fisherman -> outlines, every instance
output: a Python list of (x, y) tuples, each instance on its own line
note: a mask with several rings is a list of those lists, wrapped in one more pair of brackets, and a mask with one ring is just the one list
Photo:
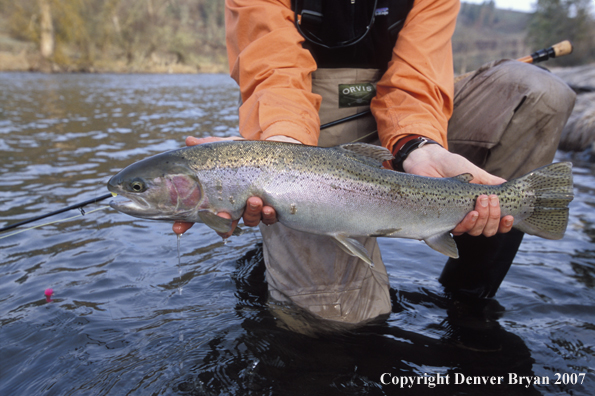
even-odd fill
[[(239, 127), (243, 138), (254, 140), (275, 140), (326, 147), (356, 141), (381, 144), (395, 154), (391, 166), (397, 171), (432, 177), (450, 177), (471, 172), (474, 183), (494, 185), (522, 175), (553, 160), (561, 131), (572, 111), (575, 95), (562, 81), (543, 69), (516, 61), (504, 60), (488, 64), (454, 84), (453, 61), (451, 41), (459, 8), (459, 0), (293, 0), (226, 0), (227, 45), (231, 76), (240, 85), (241, 99)], [(360, 323), (388, 314), (391, 309), (388, 276), (375, 238), (360, 238), (375, 263), (373, 268), (344, 252), (327, 237), (297, 232), (277, 223), (274, 208), (264, 206), (258, 197), (248, 199), (243, 219), (247, 226), (261, 225), (269, 298), (274, 302), (293, 304), (321, 318), (346, 323)], [(448, 259), (440, 279), (446, 291), (481, 298), (493, 297), (509, 268), (523, 237), (522, 231), (512, 230), (512, 216), (501, 218), (498, 196), (479, 196), (475, 207), (453, 231), (459, 249), (460, 259)], [(373, 114), (321, 130), (322, 124), (362, 112), (370, 108)], [(176, 223), (173, 230), (179, 234), (189, 228), (189, 223)], [(214, 140), (187, 138), (188, 145)]]

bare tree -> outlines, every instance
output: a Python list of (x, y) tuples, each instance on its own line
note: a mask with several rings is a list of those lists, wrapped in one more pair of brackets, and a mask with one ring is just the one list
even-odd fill
[(41, 54), (44, 58), (49, 59), (53, 56), (54, 52), (55, 43), (54, 42), (54, 28), (52, 20), (50, 1), (48, 0), (38, 0), (38, 4), (40, 13), (40, 42), (39, 40)]

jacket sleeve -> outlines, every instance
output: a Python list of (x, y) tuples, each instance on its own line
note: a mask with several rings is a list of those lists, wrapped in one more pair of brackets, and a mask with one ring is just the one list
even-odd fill
[(320, 122), (318, 114), (321, 98), (311, 92), (311, 74), (316, 68), (316, 64), (309, 51), (302, 48), (303, 38), (294, 26), (294, 14), (290, 6), (290, 0), (226, 0), (226, 37), (231, 77), (239, 84), (242, 102), (239, 113), (240, 134), (250, 140), (262, 140), (275, 135), (287, 136), (309, 145), (316, 145), (318, 141)]
[(407, 135), (421, 135), (437, 141), (446, 147), (447, 143), (446, 135), (448, 122), (453, 110), (454, 79), (451, 37), (454, 32), (459, 6), (459, 0), (415, 0), (411, 10), (400, 33), (386, 72), (377, 85), (377, 95), (372, 104), (372, 110), (377, 120), (379, 135), (382, 145), (391, 150), (399, 139)]

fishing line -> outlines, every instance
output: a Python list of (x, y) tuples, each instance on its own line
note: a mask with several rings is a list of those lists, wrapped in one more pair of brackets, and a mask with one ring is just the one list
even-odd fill
[(24, 229), (5, 235), (0, 236), (0, 239), (6, 238), (20, 233), (34, 229), (40, 227), (53, 224), (67, 221), (72, 220), (97, 211), (102, 210), (109, 208), (111, 207), (107, 205), (87, 212), (82, 211), (82, 213), (75, 216), (64, 219), (57, 220), (50, 222), (42, 224), (37, 225), (29, 228)]
[(355, 143), (365, 139), (372, 136), (378, 132), (379, 131), (375, 130), (374, 131), (370, 133), (358, 138), (351, 141), (350, 143)]

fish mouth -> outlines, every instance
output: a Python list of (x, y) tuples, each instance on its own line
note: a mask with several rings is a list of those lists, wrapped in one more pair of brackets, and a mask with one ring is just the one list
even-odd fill
[(110, 206), (114, 209), (122, 213), (135, 217), (159, 220), (168, 220), (169, 216), (161, 210), (157, 209), (145, 202), (141, 203), (135, 200), (131, 199), (130, 200), (118, 201), (110, 201)]

